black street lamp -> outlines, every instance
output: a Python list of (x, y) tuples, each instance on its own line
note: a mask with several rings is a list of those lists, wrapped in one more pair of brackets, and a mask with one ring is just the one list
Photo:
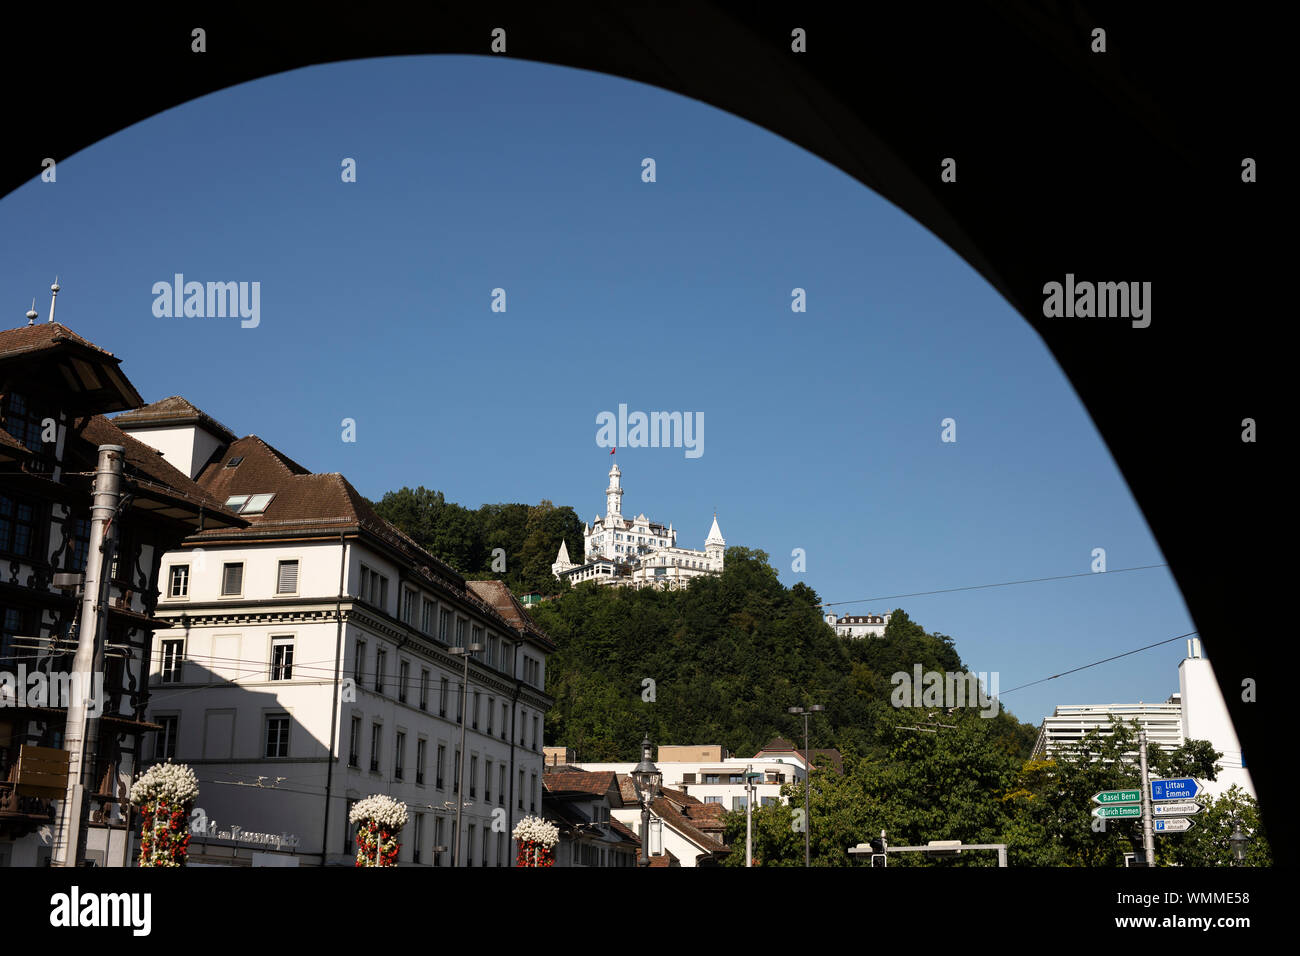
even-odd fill
[(811, 761), (809, 747), (809, 726), (808, 721), (811, 713), (824, 711), (824, 705), (816, 704), (807, 708), (799, 707), (791, 707), (787, 709), (789, 713), (803, 716), (804, 722), (805, 750), (803, 755), (805, 762), (805, 798), (804, 819), (805, 841), (805, 866), (810, 867), (810, 822), (809, 797), (811, 778)]
[(630, 775), (642, 806), (642, 857), (640, 866), (650, 866), (650, 840), (649, 836), (650, 808), (653, 801), (659, 795), (663, 777), (661, 772), (651, 759), (651, 742), (647, 733), (642, 742), (642, 759)]
[(1242, 833), (1238, 822), (1234, 818), (1234, 830), (1228, 841), (1230, 846), (1234, 864), (1239, 866), (1244, 861), (1249, 840), (1247, 836)]

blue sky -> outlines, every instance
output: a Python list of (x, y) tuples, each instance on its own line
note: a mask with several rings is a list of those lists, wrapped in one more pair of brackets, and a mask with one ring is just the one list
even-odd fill
[[(615, 77), (540, 64), (482, 57), (408, 57), (315, 66), (216, 93), (151, 118), (59, 163), (55, 184), (34, 180), (0, 202), (0, 327), (21, 326), (34, 294), (43, 322), (55, 273), (61, 282), (57, 319), (116, 355), (147, 402), (180, 393), (239, 434), (257, 433), (316, 472), (342, 471), (367, 496), (422, 483), (464, 504), (548, 499), (575, 507), (584, 521), (603, 511), (609, 453), (595, 443), (600, 411), (682, 411), (704, 415), (703, 456), (688, 459), (681, 448), (621, 448), (625, 511), (676, 526), (681, 545), (702, 548), (715, 507), (727, 543), (767, 550), (787, 585), (803, 579), (829, 602), (1084, 572), (1100, 546), (1111, 570), (1165, 561), (1088, 415), (1038, 335), (964, 261), (902, 212), (822, 160), (748, 122), (695, 101)], [(999, 673), (1002, 690), (1193, 629), (1172, 575), (1162, 569), (842, 606), (840, 613), (882, 612), (900, 605), (927, 628), (952, 635), (967, 666)], [(1176, 690), (1182, 641), (1005, 696), (1017, 717), (1036, 723), (1057, 704), (1161, 701)], [(238, 318), (155, 318), (153, 285), (180, 272), (189, 280), (261, 282), (260, 326), (243, 329)], [(940, 442), (941, 420), (956, 419), (957, 442)], [(340, 181), (344, 157), (357, 160), (357, 183)], [(793, 288), (806, 289), (807, 313), (790, 311)], [(642, 158), (655, 158), (657, 182), (641, 182)], [(491, 312), (492, 289), (505, 289), (507, 312)], [(342, 442), (342, 419), (356, 419), (356, 443)], [(806, 572), (791, 571), (793, 548), (806, 551)], [(39, 130), (19, 138), (39, 151)]]

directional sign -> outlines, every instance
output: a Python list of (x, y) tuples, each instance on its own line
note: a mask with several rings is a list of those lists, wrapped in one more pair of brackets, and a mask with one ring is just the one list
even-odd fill
[(1104, 805), (1134, 803), (1138, 803), (1141, 798), (1140, 789), (1131, 789), (1129, 790), (1118, 790), (1104, 791), (1093, 795), (1092, 800), (1097, 803)]
[(1141, 807), (1137, 805), (1117, 805), (1113, 806), (1100, 806), (1093, 809), (1091, 814), (1095, 817), (1108, 818), (1135, 818), (1141, 816)]
[(1192, 778), (1170, 778), (1168, 779), (1158, 779), (1150, 781), (1152, 800), (1189, 800), (1196, 797), (1202, 790), (1200, 783)]
[(1191, 829), (1194, 824), (1191, 820), (1184, 818), (1171, 818), (1167, 819), (1154, 820), (1154, 831), (1158, 833), (1183, 832)]
[(1189, 802), (1180, 802), (1178, 803), (1158, 803), (1153, 805), (1153, 813), (1157, 816), (1169, 816), (1173, 817), (1193, 815), (1202, 809), (1200, 804)]

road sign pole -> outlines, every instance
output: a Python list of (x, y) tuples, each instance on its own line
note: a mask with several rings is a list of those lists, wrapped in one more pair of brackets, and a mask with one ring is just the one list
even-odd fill
[(1148, 774), (1147, 751), (1147, 737), (1145, 729), (1141, 729), (1139, 734), (1141, 783), (1141, 800), (1143, 831), (1143, 841), (1147, 867), (1154, 867), (1154, 838), (1151, 805), (1150, 783)]

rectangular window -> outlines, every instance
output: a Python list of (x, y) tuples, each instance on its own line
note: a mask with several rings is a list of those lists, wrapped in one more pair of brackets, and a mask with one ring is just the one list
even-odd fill
[(172, 598), (188, 597), (189, 571), (189, 565), (174, 565), (170, 570), (168, 595)]
[(225, 563), (223, 567), (222, 588), (222, 596), (239, 596), (242, 592), (243, 562)]
[(498, 806), (505, 807), (507, 796), (506, 789), (506, 781), (507, 769), (504, 763), (500, 766), (499, 775)]
[(442, 609), (440, 618), (439, 640), (445, 644), (449, 642), (449, 635), (452, 612), (448, 609)]
[(179, 717), (175, 715), (155, 718), (161, 729), (156, 732), (154, 751), (154, 759), (159, 760), (175, 759), (176, 755), (178, 724)]
[(395, 780), (402, 780), (404, 771), (403, 762), (404, 758), (405, 738), (405, 733), (397, 731), (395, 739), (395, 753), (394, 776)]
[(489, 736), (493, 734), (493, 728), (495, 708), (495, 699), (490, 697), (488, 699), (486, 715), (487, 719), (486, 732)]
[(380, 764), (380, 752), (382, 737), (382, 725), (378, 723), (373, 723), (372, 731), (370, 769), (372, 773), (378, 773)]
[(277, 587), (277, 594), (297, 594), (299, 564), (298, 560), (283, 560), (278, 562)]
[(723, 804), (723, 797), (720, 795), (707, 795), (703, 797), (703, 802), (706, 804)]
[(272, 637), (271, 681), (291, 680), (294, 651), (294, 638), (290, 636)]
[(745, 810), (747, 798), (744, 796), (733, 796), (732, 801), (732, 810)]
[(536, 812), (537, 776), (535, 772), (530, 775), (531, 782), (530, 795), (530, 812)]
[(448, 679), (443, 676), (440, 680), (439, 711), (439, 716), (445, 717), (447, 713), (447, 708), (446, 704), (448, 693)]
[(366, 645), (364, 641), (358, 640), (356, 643), (356, 648), (353, 679), (355, 684), (359, 686), (363, 685), (365, 654)]
[(524, 777), (525, 771), (521, 768), (518, 772), (518, 809), (523, 810), (525, 797), (524, 788)]
[(427, 743), (426, 739), (417, 739), (415, 775), (415, 781), (417, 785), (424, 785)]
[(497, 657), (497, 642), (498, 640), (496, 635), (492, 635), (488, 637), (487, 652), (487, 659), (486, 663), (491, 667), (496, 667)]
[(181, 682), (184, 639), (164, 639), (162, 643), (162, 655), (161, 678), (162, 683), (176, 683)]
[(362, 719), (354, 715), (351, 720), (351, 725), (349, 749), (349, 766), (355, 768), (359, 768), (359, 756), (362, 725)]
[(484, 868), (488, 866), (489, 852), (489, 841), (491, 833), (485, 826), (483, 833), (481, 844), (481, 864)]
[(419, 864), (421, 861), (421, 850), (423, 842), (424, 814), (414, 814), (414, 835), (412, 859), (413, 863)]
[(343, 816), (343, 820), (345, 827), (345, 841), (343, 849), (344, 854), (357, 851), (356, 840), (356, 826), (350, 822), (351, 810), (358, 801), (355, 799), (348, 799), (346, 806), (346, 811)]
[(267, 717), (265, 757), (270, 758), (289, 757), (289, 733), (290, 719), (288, 715), (273, 715)]
[(710, 784), (719, 784), (719, 774), (704, 774), (703, 783), (707, 785)]
[(735, 785), (736, 784), (743, 784), (743, 774), (729, 774), (729, 784)]
[(413, 626), (415, 622), (416, 592), (408, 589), (403, 589), (403, 605), (402, 618), (404, 622)]
[(434, 829), (434, 837), (433, 866), (442, 866), (442, 852), (440, 848), (444, 846), (444, 818), (440, 816), (435, 816)]
[(0, 494), (0, 550), (19, 556), (30, 556), (34, 551), (37, 538), (37, 506), (33, 503)]
[(761, 799), (761, 806), (765, 807), (778, 805), (778, 797), (768, 796), (763, 796)]
[(475, 690), (473, 698), (472, 725), (472, 729), (477, 730), (479, 725), (480, 701), (480, 692)]
[(409, 680), (409, 663), (402, 659), (399, 663), (398, 694), (398, 698), (400, 702), (406, 702), (407, 698), (407, 688)]
[(471, 631), (471, 643), (477, 644), (482, 648), (484, 644), (484, 628), (478, 626), (474, 626)]
[(464, 705), (465, 687), (463, 683), (458, 683), (457, 707), (456, 720), (458, 724), (464, 720)]
[(509, 713), (508, 703), (503, 702), (501, 707), (502, 711), (502, 716), (500, 734), (502, 740), (506, 740), (508, 735)]
[(461, 762), (461, 750), (457, 748), (454, 755), (454, 762), (453, 773), (454, 777), (453, 784), (453, 792), (458, 794), (460, 790)]
[(492, 760), (485, 760), (484, 775), (484, 799), (485, 803), (490, 804), (492, 800), (491, 792), (492, 784)]
[(465, 647), (465, 639), (467, 624), (468, 622), (464, 619), (458, 619), (456, 626), (456, 647)]
[(382, 648), (377, 648), (376, 655), (376, 660), (375, 691), (381, 694), (384, 692), (384, 674), (386, 658), (386, 651)]
[(506, 862), (507, 834), (502, 832), (498, 838), (498, 867), (506, 867)]
[(422, 603), (421, 631), (426, 634), (432, 634), (434, 626), (435, 603), (429, 599), (425, 598)]
[(538, 747), (539, 716), (534, 715), (532, 721), (532, 749), (537, 751)]
[(445, 772), (445, 754), (446, 746), (441, 744), (437, 746), (436, 765), (436, 788), (440, 790), (444, 789)]
[(464, 856), (465, 863), (467, 867), (472, 867), (476, 832), (476, 826), (471, 823), (468, 827), (468, 833), (466, 849)]
[(477, 773), (478, 757), (475, 755), (471, 755), (470, 764), (469, 777), (468, 781), (469, 785), (469, 797), (472, 798), (476, 797), (477, 781)]
[(429, 671), (426, 669), (421, 669), (419, 706), (422, 711), (427, 711), (429, 682)]

